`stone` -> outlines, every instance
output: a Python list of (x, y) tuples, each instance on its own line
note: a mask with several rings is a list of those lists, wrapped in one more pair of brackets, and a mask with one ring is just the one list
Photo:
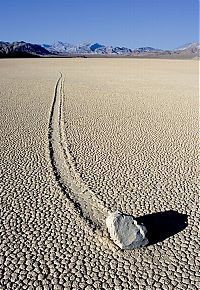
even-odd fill
[(106, 225), (108, 229), (110, 236), (114, 243), (122, 249), (132, 249), (144, 246), (148, 244), (149, 242), (145, 235), (147, 232), (146, 228), (143, 224), (139, 225), (136, 220), (133, 216), (122, 213), (118, 210), (116, 212), (110, 213), (106, 219)]

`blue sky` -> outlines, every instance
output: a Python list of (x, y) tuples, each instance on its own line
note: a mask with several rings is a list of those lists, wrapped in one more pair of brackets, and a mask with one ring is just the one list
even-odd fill
[(185, 43), (197, 41), (199, 37), (198, 33), (199, 19), (199, 0), (52, 0), (15, 0), (3, 1), (0, 2), (0, 40), (7, 41), (23, 40), (28, 42), (39, 43), (51, 43), (58, 40), (71, 43), (98, 42), (106, 45), (123, 46), (132, 48), (144, 46), (151, 46), (166, 49), (174, 48)]

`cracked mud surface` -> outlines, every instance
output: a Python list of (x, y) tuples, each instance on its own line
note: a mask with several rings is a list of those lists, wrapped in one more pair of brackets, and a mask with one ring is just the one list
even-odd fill
[[(199, 261), (198, 250), (199, 219), (197, 177), (198, 89), (198, 63), (194, 61), (81, 59), (39, 59), (35, 60), (0, 60), (1, 134), (0, 148), (1, 152), (0, 183), (1, 202), (0, 289), (106, 289), (110, 290), (135, 289), (199, 289)], [(49, 150), (48, 128), (56, 82), (59, 76), (60, 70), (66, 80), (63, 86), (63, 118), (66, 142), (77, 175), (84, 183), (86, 189), (91, 191), (95, 200), (107, 209), (118, 208), (137, 217), (154, 213), (174, 211), (187, 215), (188, 225), (165, 235), (147, 247), (131, 251), (121, 251), (104, 236), (93, 230), (90, 225), (80, 214), (67, 196), (71, 189), (66, 187), (64, 193), (57, 181), (52, 167)]]

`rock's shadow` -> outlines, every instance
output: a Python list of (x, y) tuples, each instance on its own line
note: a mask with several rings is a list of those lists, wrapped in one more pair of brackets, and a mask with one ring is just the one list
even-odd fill
[(159, 212), (143, 216), (137, 218), (135, 219), (139, 222), (137, 223), (142, 223), (146, 226), (147, 230), (147, 237), (149, 240), (149, 245), (151, 245), (162, 241), (171, 236), (172, 236), (186, 228), (188, 224), (187, 221), (187, 216), (188, 215), (179, 213), (176, 211), (171, 210), (169, 211), (163, 212)]

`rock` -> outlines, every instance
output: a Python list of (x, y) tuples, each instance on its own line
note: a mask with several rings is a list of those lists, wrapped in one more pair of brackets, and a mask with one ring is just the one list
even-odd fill
[(143, 224), (139, 225), (134, 217), (130, 215), (124, 214), (119, 211), (115, 211), (115, 212), (109, 214), (107, 218), (106, 219), (106, 224), (111, 238), (114, 242), (117, 245), (122, 249), (131, 249), (141, 247), (147, 245), (149, 241), (148, 240), (145, 235), (147, 232), (146, 228)]

